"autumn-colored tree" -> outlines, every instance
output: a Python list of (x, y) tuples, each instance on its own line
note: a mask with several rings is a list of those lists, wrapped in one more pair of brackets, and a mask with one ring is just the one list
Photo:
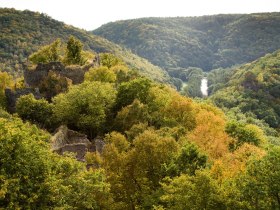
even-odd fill
[(229, 152), (228, 147), (231, 140), (224, 130), (225, 128), (225, 120), (223, 116), (217, 114), (202, 108), (199, 111), (196, 116), (196, 121), (197, 125), (195, 129), (188, 135), (189, 140), (194, 142), (204, 151), (208, 154), (209, 158), (218, 158)]
[(168, 126), (170, 127), (181, 126), (187, 130), (188, 131), (192, 130), (194, 129), (196, 125), (196, 121), (193, 106), (191, 99), (188, 99), (184, 97), (177, 95), (175, 95), (172, 99), (172, 101), (162, 110), (162, 114), (164, 117), (162, 126)]
[(212, 167), (211, 168), (211, 173), (214, 178), (221, 184), (225, 181), (229, 179), (235, 178), (238, 174), (243, 173), (246, 169), (247, 164), (252, 160), (260, 159), (261, 158), (265, 155), (265, 151), (262, 149), (253, 145), (246, 143), (242, 145), (233, 152), (232, 153), (228, 153), (219, 159), (215, 160)]
[(163, 164), (168, 164), (176, 153), (178, 149), (178, 145), (174, 139), (170, 137), (163, 137), (152, 130), (147, 130), (140, 134), (134, 139), (133, 138), (131, 145), (124, 136), (114, 133), (107, 137), (106, 141), (111, 143), (105, 145), (103, 153), (103, 165), (108, 175), (108, 180), (111, 184), (113, 196), (119, 205), (126, 209), (134, 209), (140, 206), (147, 208), (151, 208), (153, 204), (158, 199), (159, 181), (167, 174), (163, 170)]

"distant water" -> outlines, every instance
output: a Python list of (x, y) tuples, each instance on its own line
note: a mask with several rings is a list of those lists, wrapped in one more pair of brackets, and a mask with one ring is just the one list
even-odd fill
[(206, 77), (204, 77), (201, 81), (201, 87), (200, 87), (202, 95), (205, 97), (208, 96), (208, 83), (207, 85), (208, 81)]

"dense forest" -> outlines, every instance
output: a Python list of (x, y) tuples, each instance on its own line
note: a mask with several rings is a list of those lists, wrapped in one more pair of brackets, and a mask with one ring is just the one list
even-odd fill
[[(154, 81), (154, 77), (159, 77), (158, 68), (112, 43), (101, 38), (51, 19), (47, 15), (25, 11), (21, 12), (10, 9), (1, 9), (1, 23), (6, 32), (1, 34), (0, 99), (0, 209), (15, 210), (33, 209), (80, 210), (86, 209), (131, 210), (141, 209), (166, 210), (219, 210), (223, 209), (236, 210), (280, 210), (280, 157), (279, 118), (280, 52), (278, 51), (247, 64), (228, 68), (217, 68), (206, 75), (202, 68), (188, 66), (179, 73), (186, 83), (180, 93), (168, 84), (163, 83), (168, 77)], [(82, 141), (87, 138), (88, 143), (97, 148), (97, 143), (101, 141), (103, 149), (87, 150), (83, 158), (79, 160), (78, 153), (68, 151), (60, 153), (52, 148), (66, 138), (71, 136), (64, 135), (62, 129), (68, 129)], [(198, 87), (201, 79), (208, 76), (210, 98), (191, 98), (186, 96), (202, 97)], [(28, 60), (24, 75), (16, 65), (24, 63)], [(182, 85), (179, 80), (173, 80), (173, 84), (178, 87)], [(228, 16), (230, 21), (243, 16)], [(15, 22), (17, 18), (24, 20), (21, 25)], [(15, 103), (14, 111), (10, 109), (11, 101)], [(145, 63), (132, 65), (133, 57), (135, 61)], [(76, 80), (78, 75), (82, 75), (82, 80)], [(12, 26), (23, 31), (14, 31)], [(148, 74), (143, 74), (144, 65)], [(47, 32), (39, 37), (40, 31)], [(27, 29), (27, 23), (34, 24)], [(22, 55), (22, 61), (18, 57), (13, 55)], [(17, 73), (24, 76), (19, 79)], [(38, 77), (44, 73), (45, 77)]]
[(119, 21), (106, 24), (93, 31), (93, 34), (99, 35), (109, 40), (126, 47), (136, 54), (147, 59), (154, 64), (160, 66), (174, 76), (178, 78), (181, 71), (190, 67), (197, 67), (207, 71), (221, 67), (224, 68), (239, 64), (250, 62), (260, 57), (279, 49), (280, 47), (280, 13), (261, 13), (259, 14), (218, 15), (211, 16), (193, 17), (159, 18), (144, 18)]
[(273, 134), (271, 128), (279, 129), (280, 117), (280, 105), (279, 101), (280, 95), (280, 71), (280, 51), (275, 52), (267, 55), (251, 63), (246, 64), (238, 68), (228, 69), (222, 69), (211, 71), (208, 76), (210, 93), (211, 95), (210, 100), (217, 106), (223, 109), (232, 118), (238, 119), (239, 121), (250, 122), (263, 127), (268, 133)]
[(126, 62), (130, 67), (139, 69), (141, 73), (155, 80), (165, 82), (170, 82), (170, 79), (166, 73), (160, 68), (151, 64), (150, 62), (133, 54), (129, 51), (103, 38), (91, 34), (85, 31), (65, 24), (55, 20), (44, 14), (33, 12), (27, 10), (23, 11), (19, 11), (12, 9), (0, 8), (0, 26), (1, 30), (0, 37), (0, 68), (4, 71), (20, 75), (22, 72), (22, 65), (30, 54), (36, 51), (39, 47), (50, 43), (58, 38), (64, 41), (67, 41), (69, 34), (73, 35), (82, 41), (86, 50), (93, 51), (98, 53), (103, 52), (110, 52), (116, 54)]

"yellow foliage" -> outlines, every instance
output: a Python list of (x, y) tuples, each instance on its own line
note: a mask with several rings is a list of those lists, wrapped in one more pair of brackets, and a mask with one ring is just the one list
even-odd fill
[(220, 183), (228, 179), (236, 177), (237, 175), (245, 170), (248, 162), (249, 161), (253, 159), (259, 159), (261, 158), (266, 154), (264, 150), (256, 146), (249, 144), (245, 143), (240, 147), (232, 153), (227, 153), (226, 155), (219, 159), (215, 160), (213, 165), (211, 169), (211, 175)]
[(85, 156), (86, 162), (88, 164), (90, 164), (94, 166), (95, 167), (99, 167), (102, 163), (102, 158), (99, 152), (87, 152)]
[(229, 152), (228, 150), (228, 146), (231, 139), (224, 130), (225, 126), (225, 121), (224, 117), (219, 114), (215, 114), (214, 112), (206, 110), (207, 109), (201, 109), (196, 116), (196, 121), (197, 125), (195, 129), (187, 136), (190, 140), (196, 143), (202, 150), (206, 151), (210, 159), (216, 159), (220, 157)]
[(3, 92), (5, 91), (3, 90), (7, 87), (8, 87), (12, 88), (13, 86), (13, 80), (11, 76), (12, 75), (10, 75), (6, 72), (1, 72), (0, 70), (0, 91)]

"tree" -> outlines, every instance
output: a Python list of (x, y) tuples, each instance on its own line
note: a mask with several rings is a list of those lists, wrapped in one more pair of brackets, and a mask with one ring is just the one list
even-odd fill
[(234, 121), (230, 121), (232, 122), (227, 123), (225, 130), (229, 136), (236, 139), (237, 140), (236, 144), (235, 142), (231, 145), (231, 149), (235, 149), (241, 145), (245, 143), (250, 143), (254, 145), (259, 146), (267, 141), (263, 132), (258, 126), (250, 124), (246, 124)]
[(147, 106), (143, 104), (137, 99), (135, 99), (132, 104), (125, 107), (120, 111), (118, 113), (115, 119), (115, 127), (119, 129), (121, 131), (127, 131), (134, 125), (142, 122), (143, 123), (147, 122), (149, 121), (149, 117), (148, 110)]
[(219, 114), (211, 110), (207, 110), (207, 107), (200, 109), (196, 116), (196, 121), (197, 125), (192, 132), (188, 134), (188, 139), (196, 143), (202, 150), (206, 152), (206, 153), (210, 159), (214, 158), (218, 158), (229, 152), (228, 147), (231, 139), (224, 130), (225, 126), (225, 121), (224, 117)]
[(196, 123), (194, 109), (192, 101), (189, 99), (176, 94), (172, 97), (172, 98), (171, 102), (162, 110), (161, 109), (163, 118), (161, 127), (162, 126), (173, 127), (177, 127), (181, 126), (182, 127), (188, 131), (195, 129)]
[(111, 209), (113, 202), (110, 191), (110, 184), (106, 182), (106, 178), (105, 175), (104, 170), (100, 169), (92, 170), (93, 169), (83, 171), (76, 175), (76, 177), (72, 177), (63, 184), (67, 187), (65, 191), (60, 192), (64, 194), (60, 202), (62, 204), (60, 209), (89, 209), (96, 210), (103, 209), (107, 210)]
[(6, 119), (0, 118), (0, 163), (1, 167), (0, 174), (0, 208), (9, 210), (16, 209), (106, 209), (110, 209), (111, 200), (111, 196), (109, 192), (109, 185), (106, 181), (103, 170), (87, 171), (84, 164), (66, 156), (60, 156), (50, 151), (49, 144), (50, 135), (34, 126), (15, 118)]
[(273, 147), (275, 148), (270, 148), (266, 156), (261, 159), (254, 160), (249, 164), (245, 173), (236, 179), (237, 186), (241, 193), (243, 201), (246, 202), (249, 209), (280, 209), (280, 185), (279, 187), (280, 179), (280, 147)]
[(119, 64), (114, 66), (113, 66), (109, 69), (112, 70), (116, 75), (116, 83), (119, 84), (123, 82), (127, 82), (131, 80), (135, 79), (140, 76), (137, 70), (132, 70), (128, 68), (125, 64)]
[(107, 83), (95, 82), (86, 82), (75, 86), (71, 86), (67, 93), (57, 95), (53, 100), (54, 106), (54, 115), (58, 122), (65, 123), (71, 127), (80, 129), (88, 134), (92, 137), (100, 133), (101, 135), (104, 130), (106, 130), (105, 127), (106, 120), (110, 113), (112, 107), (115, 101), (116, 96), (116, 92), (111, 84)]
[(149, 90), (150, 89), (152, 85), (151, 81), (145, 78), (136, 78), (138, 79), (130, 80), (132, 81), (122, 83), (118, 88), (118, 92), (117, 94), (115, 110), (118, 111), (122, 108), (126, 106), (131, 104), (135, 99), (137, 99), (142, 103), (147, 103), (147, 97)]
[(135, 137), (130, 143), (122, 134), (112, 133), (105, 138), (107, 143), (104, 148), (103, 153), (103, 162), (102, 166), (106, 171), (116, 203), (121, 206), (121, 209), (135, 209), (141, 206), (142, 208), (151, 209), (153, 204), (157, 203), (159, 200), (158, 195), (160, 187), (159, 182), (166, 174), (163, 170), (163, 165), (169, 163), (177, 152), (178, 150), (178, 146), (175, 140), (171, 137), (163, 137), (154, 130), (147, 130)]
[(181, 173), (192, 175), (195, 175), (195, 172), (200, 169), (206, 168), (207, 156), (200, 152), (197, 146), (191, 143), (187, 143), (182, 147), (180, 152), (178, 156), (175, 161), (175, 164), (178, 165), (178, 171)]
[(100, 56), (100, 62), (102, 66), (105, 66), (109, 68), (109, 69), (114, 66), (120, 65), (124, 65), (124, 61), (121, 60), (121, 59), (110, 53), (101, 53)]
[(73, 36), (70, 36), (68, 40), (65, 53), (64, 62), (67, 65), (84, 65), (86, 62), (85, 58), (82, 55), (83, 44), (77, 39)]
[(13, 81), (11, 75), (10, 75), (6, 72), (1, 72), (0, 70), (0, 107), (5, 108), (6, 108), (6, 101), (5, 92), (5, 88), (10, 87), (11, 89), (13, 85)]
[(53, 107), (51, 103), (50, 105), (45, 99), (41, 99), (37, 100), (34, 97), (32, 93), (31, 94), (22, 96), (17, 100), (16, 105), (16, 111), (21, 118), (25, 120), (29, 120), (30, 122), (39, 124), (41, 127), (50, 126), (54, 123), (52, 120)]
[(85, 74), (85, 80), (88, 81), (93, 81), (108, 82), (112, 83), (116, 81), (116, 76), (114, 72), (106, 67), (107, 66), (103, 66), (96, 68), (92, 68), (87, 72)]
[(163, 188), (163, 194), (161, 197), (161, 201), (165, 204), (166, 208), (171, 210), (184, 209), (202, 210), (201, 209), (207, 210), (207, 209), (211, 210), (215, 209), (218, 210), (223, 209), (227, 209), (222, 199), (219, 188), (216, 182), (209, 175), (208, 171), (198, 171), (195, 176), (191, 176), (184, 174), (180, 176), (173, 179), (167, 178), (161, 183)]
[(29, 56), (29, 60), (35, 64), (42, 63), (47, 63), (61, 60), (60, 53), (61, 42), (60, 39), (58, 39), (49, 45), (41, 47), (38, 51), (34, 53)]

